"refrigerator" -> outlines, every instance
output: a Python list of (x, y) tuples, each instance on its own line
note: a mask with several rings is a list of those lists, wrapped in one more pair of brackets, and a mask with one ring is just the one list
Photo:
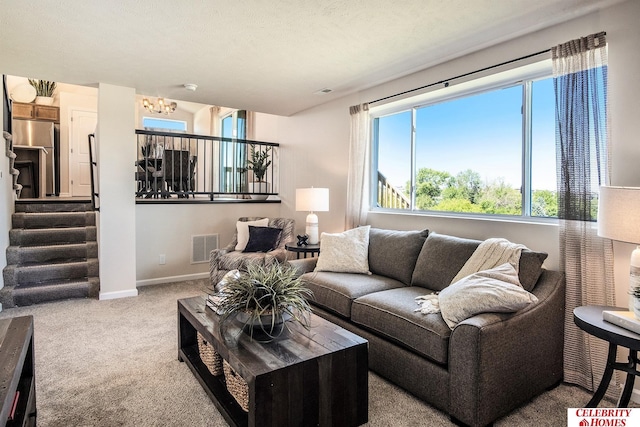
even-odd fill
[(58, 130), (54, 122), (31, 120), (26, 120), (14, 119), (12, 123), (13, 143), (14, 146), (32, 146), (45, 148), (46, 152), (45, 156), (46, 160), (46, 195), (55, 195), (59, 194), (59, 172), (57, 171), (58, 161), (58, 157), (57, 148)]

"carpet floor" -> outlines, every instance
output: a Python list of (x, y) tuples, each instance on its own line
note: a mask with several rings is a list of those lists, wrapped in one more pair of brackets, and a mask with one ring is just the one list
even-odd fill
[[(55, 426), (223, 426), (227, 425), (187, 366), (177, 360), (177, 299), (203, 294), (205, 280), (141, 287), (137, 297), (101, 301), (90, 299), (71, 300), (26, 307), (7, 309), (0, 313), (0, 318), (33, 315), (35, 320), (36, 391), (38, 416), (37, 422), (40, 427)], [(369, 426), (453, 426), (447, 415), (433, 408), (373, 373), (369, 373)], [(591, 394), (578, 387), (562, 384), (496, 422), (495, 427), (518, 426), (566, 426), (567, 408), (584, 406)]]

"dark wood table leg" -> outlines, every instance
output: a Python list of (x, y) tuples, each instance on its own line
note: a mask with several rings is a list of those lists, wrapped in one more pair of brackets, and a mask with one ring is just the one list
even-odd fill
[(627, 367), (628, 368), (627, 375), (623, 391), (618, 402), (617, 407), (622, 407), (626, 408), (628, 406), (634, 386), (635, 378), (636, 374), (637, 356), (637, 351), (633, 350), (629, 350), (629, 361)]
[(617, 349), (617, 345), (610, 343), (609, 348), (608, 356), (604, 373), (600, 383), (591, 400), (587, 403), (586, 407), (589, 408), (597, 407), (597, 406), (604, 396), (607, 389), (610, 383), (613, 373), (616, 356)]

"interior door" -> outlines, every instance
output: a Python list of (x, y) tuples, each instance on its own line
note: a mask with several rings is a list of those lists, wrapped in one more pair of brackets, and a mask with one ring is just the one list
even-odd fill
[(89, 143), (88, 134), (95, 133), (97, 122), (97, 113), (94, 111), (72, 110), (71, 115), (70, 138), (70, 157), (69, 161), (70, 175), (70, 191), (72, 196), (91, 196), (91, 160), (89, 154)]

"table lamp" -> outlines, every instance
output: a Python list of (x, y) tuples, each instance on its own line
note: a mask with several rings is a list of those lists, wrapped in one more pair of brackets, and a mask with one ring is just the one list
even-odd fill
[(296, 211), (308, 211), (309, 213), (306, 218), (306, 227), (305, 232), (308, 236), (308, 244), (319, 244), (318, 217), (314, 212), (327, 211), (329, 210), (329, 188), (311, 188), (306, 188), (296, 189)]
[[(601, 186), (598, 205), (598, 235), (613, 240), (640, 245), (640, 188), (629, 187)], [(640, 246), (636, 246), (631, 255), (630, 264), (630, 280), (629, 293), (640, 286)], [(629, 297), (629, 309), (633, 312), (633, 298)]]

